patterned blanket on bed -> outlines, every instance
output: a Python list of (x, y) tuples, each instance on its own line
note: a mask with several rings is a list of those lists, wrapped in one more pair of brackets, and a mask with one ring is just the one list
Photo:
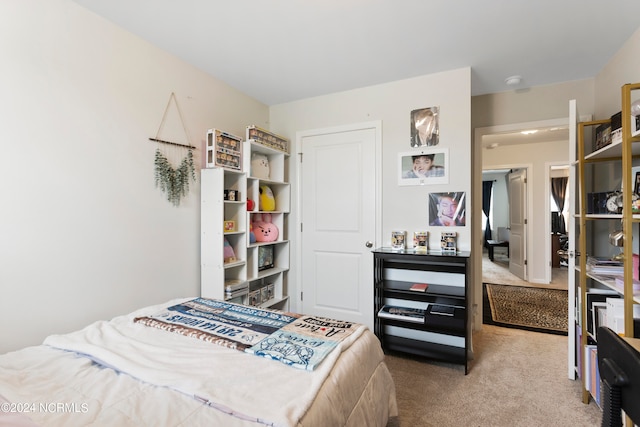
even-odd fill
[(256, 355), (276, 360), (299, 369), (314, 370), (331, 351), (343, 340), (364, 325), (314, 316), (310, 316), (265, 309), (203, 298), (198, 298), (169, 307), (156, 315), (135, 318), (134, 322), (196, 338)]

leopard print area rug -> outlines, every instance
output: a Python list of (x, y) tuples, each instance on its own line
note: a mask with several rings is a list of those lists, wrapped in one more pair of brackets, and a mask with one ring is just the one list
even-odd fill
[(487, 284), (483, 284), (484, 316), (483, 323), (549, 333), (567, 335), (568, 331), (568, 294), (566, 290), (548, 289), (507, 285)]

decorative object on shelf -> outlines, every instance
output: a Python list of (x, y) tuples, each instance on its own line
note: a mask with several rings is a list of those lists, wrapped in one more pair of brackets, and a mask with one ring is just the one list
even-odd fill
[(410, 133), (411, 135), (411, 147), (434, 146), (439, 144), (439, 107), (431, 107), (429, 108), (425, 108), (413, 110), (410, 117), (411, 121)]
[(271, 214), (253, 214), (252, 219), (253, 231), (257, 242), (272, 242), (277, 240), (279, 233), (279, 231), (276, 225), (272, 223), (272, 218)]
[(595, 132), (595, 142), (594, 149), (598, 150), (607, 146), (611, 144), (612, 141), (611, 136), (611, 126), (610, 122), (605, 124), (602, 124), (596, 127)]
[(236, 229), (235, 225), (235, 221), (229, 220), (225, 221), (224, 220), (223, 227), (224, 232), (234, 232)]
[[(624, 245), (624, 233), (621, 226), (621, 229), (613, 232), (609, 234), (609, 242), (612, 246), (622, 248)], [(621, 261), (625, 258), (622, 250), (611, 259), (618, 261)], [(622, 226), (622, 220), (621, 223)]]
[(261, 271), (275, 267), (274, 266), (274, 249), (272, 245), (268, 245), (266, 246), (260, 246), (258, 249), (258, 270)]
[(640, 99), (633, 101), (630, 108), (631, 112), (631, 136), (635, 136), (640, 134)]
[(267, 155), (261, 153), (253, 152), (251, 158), (251, 176), (256, 178), (263, 179), (270, 179), (270, 168), (269, 159)]
[(253, 140), (258, 143), (267, 147), (271, 148), (287, 153), (289, 152), (289, 141), (285, 138), (268, 131), (253, 125), (247, 127), (246, 134), (246, 138)]
[(261, 211), (275, 211), (276, 205), (275, 198), (272, 191), (270, 187), (266, 185), (262, 185), (259, 187), (260, 199), (260, 207), (259, 207)]
[(426, 252), (428, 249), (428, 235), (429, 235), (428, 231), (415, 231), (413, 235), (413, 247), (415, 251), (420, 252)]
[[(605, 213), (610, 214), (621, 214), (623, 210), (623, 191), (614, 191), (606, 194), (604, 206), (605, 204)], [(640, 213), (640, 197), (636, 192), (631, 193), (632, 203), (632, 213)]]
[(391, 236), (391, 248), (398, 250), (404, 250), (406, 247), (406, 231), (392, 231)]
[(622, 140), (622, 113), (621, 111), (611, 116), (611, 144), (619, 144)]
[(448, 184), (448, 149), (444, 148), (422, 148), (416, 151), (399, 153), (398, 176), (398, 185)]
[(446, 193), (430, 193), (429, 198), (429, 224), (432, 226), (465, 226), (465, 192), (448, 192)]
[[(179, 206), (181, 199), (188, 194), (190, 182), (191, 180), (196, 181), (193, 155), (193, 151), (196, 147), (191, 145), (189, 135), (174, 93), (172, 92), (162, 118), (156, 137), (148, 139), (151, 141), (155, 141), (171, 148), (165, 152), (159, 147), (156, 149), (154, 162), (155, 185), (160, 188), (162, 192), (166, 193), (167, 200), (175, 206)], [(179, 143), (161, 139), (159, 136), (165, 123), (172, 102), (175, 104), (187, 142), (187, 144)], [(174, 169), (171, 162), (175, 161), (175, 157), (181, 158), (178, 167)], [(188, 150), (186, 156), (182, 157), (182, 153), (184, 149)]]
[(255, 209), (255, 202), (251, 199), (247, 199), (247, 211), (251, 212), (252, 211)]
[(224, 200), (229, 201), (240, 201), (240, 192), (236, 190), (224, 190)]
[(238, 171), (242, 171), (242, 138), (217, 129), (209, 129), (207, 132), (206, 157), (206, 168), (217, 167), (221, 167), (232, 170)]
[(441, 252), (451, 252), (455, 253), (457, 250), (456, 242), (457, 232), (441, 232)]
[(225, 237), (224, 242), (224, 263), (228, 263), (237, 261), (237, 260), (234, 249), (233, 248)]

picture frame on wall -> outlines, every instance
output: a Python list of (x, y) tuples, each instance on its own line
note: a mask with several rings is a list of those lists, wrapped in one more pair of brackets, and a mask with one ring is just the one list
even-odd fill
[(410, 128), (411, 141), (410, 146), (412, 147), (435, 146), (439, 144), (439, 107), (436, 106), (432, 107), (418, 109), (411, 111), (410, 118), (411, 125)]
[(445, 192), (441, 193), (429, 193), (429, 226), (435, 226), (452, 227), (465, 226), (466, 222), (465, 192)]
[(449, 184), (449, 151), (445, 148), (422, 148), (414, 151), (399, 153), (398, 160), (398, 170), (399, 172), (398, 183), (400, 185)]

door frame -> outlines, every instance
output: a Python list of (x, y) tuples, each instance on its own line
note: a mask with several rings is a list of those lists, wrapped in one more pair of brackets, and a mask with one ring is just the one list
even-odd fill
[[(550, 208), (551, 186), (551, 171), (555, 168), (559, 168), (563, 167), (570, 168), (570, 161), (562, 162), (553, 161), (555, 162), (545, 162), (545, 192), (550, 196), (545, 199), (545, 237), (548, 241), (545, 242), (545, 247), (549, 248), (546, 253), (546, 259), (545, 264), (547, 267), (545, 277), (547, 283), (551, 283), (552, 277), (552, 270), (551, 235), (551, 213)], [(572, 183), (568, 181), (567, 186), (567, 192)], [(569, 177), (568, 173), (566, 177)]]
[[(482, 215), (482, 205), (481, 201), (482, 193), (483, 148), (482, 143), (483, 137), (494, 134), (518, 132), (534, 128), (544, 128), (560, 126), (567, 126), (569, 122), (569, 116), (562, 118), (538, 121), (523, 122), (505, 125), (498, 125), (474, 128), (474, 161), (475, 171), (473, 175), (475, 199), (476, 201), (473, 215), (475, 219), (472, 224), (472, 242), (476, 242), (472, 246), (473, 259), (472, 264), (473, 279), (476, 284), (474, 291), (474, 330), (482, 330), (483, 303), (482, 298), (482, 261), (483, 239), (481, 219)], [(526, 228), (527, 236), (527, 253), (531, 255), (531, 232), (530, 228), (533, 206), (532, 191), (527, 190), (527, 215), (528, 223)], [(490, 169), (527, 168), (527, 178), (529, 182), (533, 182), (533, 164), (507, 164), (505, 165), (492, 165)], [(550, 235), (548, 241), (546, 245), (550, 245)], [(549, 222), (550, 214), (548, 214), (547, 222)], [(546, 268), (550, 270), (550, 264)]]
[[(369, 129), (374, 129), (376, 137), (375, 146), (375, 180), (374, 184), (375, 188), (375, 205), (374, 232), (375, 240), (371, 249), (375, 249), (382, 241), (382, 120), (376, 120), (329, 127), (305, 130), (296, 132), (296, 151), (297, 155), (296, 164), (296, 198), (295, 247), (299, 248), (295, 252), (296, 274), (295, 298), (294, 299), (295, 307), (302, 307), (301, 295), (302, 287), (303, 270), (302, 263), (302, 252), (299, 245), (302, 241), (302, 232), (301, 228), (303, 220), (301, 216), (302, 208), (301, 187), (301, 156), (304, 152), (302, 142), (305, 137), (336, 133)], [(290, 298), (295, 297), (289, 291)], [(289, 290), (293, 289), (289, 284)]]

